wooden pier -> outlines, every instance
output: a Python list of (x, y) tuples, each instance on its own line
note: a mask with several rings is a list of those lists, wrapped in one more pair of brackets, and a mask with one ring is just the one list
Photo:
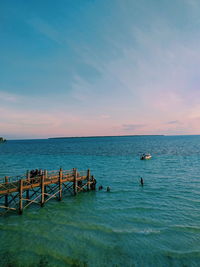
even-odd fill
[(7, 177), (0, 180), (0, 216), (10, 211), (16, 211), (20, 214), (22, 214), (24, 209), (25, 209), (32, 204), (37, 204), (43, 207), (45, 203), (49, 201), (50, 199), (55, 198), (60, 201), (65, 193), (75, 195), (80, 192), (83, 191), (95, 190), (96, 182), (95, 178), (90, 174), (90, 170), (78, 172), (76, 168), (69, 171), (64, 170), (60, 169), (59, 171), (46, 171), (48, 170), (41, 171), (32, 177), (33, 176), (28, 170), (25, 176)]

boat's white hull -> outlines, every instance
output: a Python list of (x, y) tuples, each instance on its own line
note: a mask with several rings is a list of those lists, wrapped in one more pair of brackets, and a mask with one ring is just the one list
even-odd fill
[(148, 160), (152, 158), (152, 156), (150, 155), (147, 155), (143, 156), (139, 159), (144, 160)]

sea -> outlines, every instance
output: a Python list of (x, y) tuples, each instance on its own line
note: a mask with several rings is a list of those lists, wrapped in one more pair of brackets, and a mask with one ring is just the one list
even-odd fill
[[(0, 177), (26, 174), (26, 170), (37, 169), (58, 170), (61, 166), (65, 171), (76, 167), (79, 171), (90, 169), (97, 181), (97, 190), (64, 197), (62, 201), (52, 200), (45, 204), (43, 208), (33, 205), (26, 209), (21, 217), (15, 213), (8, 213), (0, 218), (0, 266), (21, 267), (43, 266), (47, 267), (82, 266), (93, 266), (97, 267), (106, 266), (141, 267), (174, 266), (200, 266), (200, 136), (123, 136), (119, 137), (99, 137), (33, 140), (13, 140), (0, 144)], [(141, 153), (150, 153), (153, 157), (149, 160), (140, 160)], [(98, 190), (99, 185), (103, 185), (103, 190)], [(139, 184), (142, 176), (144, 185)], [(110, 186), (110, 193), (105, 189)]]

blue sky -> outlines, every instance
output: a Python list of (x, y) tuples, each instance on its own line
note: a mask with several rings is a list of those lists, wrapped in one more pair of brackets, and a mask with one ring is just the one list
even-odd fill
[(0, 135), (10, 138), (44, 138), (54, 136), (80, 136), (103, 135), (140, 134), (200, 134), (199, 78), (200, 64), (199, 46), (200, 42), (200, 2), (196, 0), (177, 0), (171, 1), (159, 0), (90, 0), (42, 1), (32, 0), (26, 1), (0, 0), (0, 31), (1, 35), (0, 50), (1, 69), (0, 74)]

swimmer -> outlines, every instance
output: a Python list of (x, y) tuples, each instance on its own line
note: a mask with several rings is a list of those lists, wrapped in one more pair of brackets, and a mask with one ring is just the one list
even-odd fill
[(107, 192), (110, 192), (110, 187), (107, 187)]
[(99, 185), (99, 191), (103, 189), (103, 188), (102, 184), (100, 187)]

